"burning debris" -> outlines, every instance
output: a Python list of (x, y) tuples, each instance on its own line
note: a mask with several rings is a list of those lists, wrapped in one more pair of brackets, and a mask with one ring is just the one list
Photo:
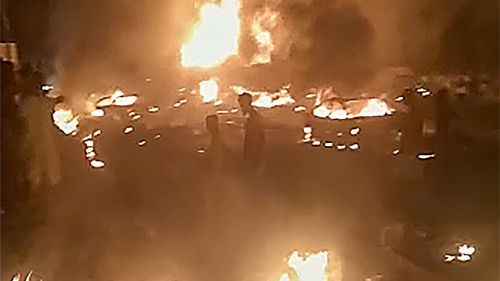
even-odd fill
[(220, 4), (210, 3), (203, 4), (200, 9), (200, 15), (199, 20), (194, 27), (190, 39), (181, 47), (181, 64), (186, 67), (194, 67), (209, 68), (214, 67), (223, 63), (231, 56), (238, 54), (240, 30), (240, 22), (239, 15), (240, 5), (239, 0), (222, 0)]
[(199, 82), (199, 93), (201, 96), (204, 103), (207, 103), (215, 101), (218, 97), (219, 87), (215, 78), (211, 78), (211, 79)]
[(265, 92), (267, 91), (262, 92), (252, 91), (240, 86), (232, 86), (231, 88), (236, 94), (240, 95), (244, 93), (248, 93), (257, 98), (252, 102), (253, 106), (261, 108), (272, 108), (278, 106), (294, 104), (295, 100), (291, 97), (290, 92), (290, 84), (288, 84), (284, 86), (277, 92)]
[(77, 131), (79, 122), (79, 117), (73, 115), (73, 111), (70, 109), (65, 109), (60, 107), (60, 105), (57, 105), (54, 112), (53, 111), (52, 118), (54, 123), (64, 134), (69, 135)]
[(449, 263), (450, 263), (456, 260), (462, 262), (462, 263), (471, 261), (472, 257), (475, 253), (477, 249), (473, 246), (466, 244), (458, 244), (455, 253), (446, 253), (444, 256), (444, 262)]
[(335, 260), (329, 265), (330, 259), (328, 251), (322, 251), (315, 253), (305, 253), (305, 255), (301, 255), (298, 251), (294, 251), (288, 259), (287, 262), (287, 272), (282, 274), (279, 280), (282, 281), (340, 281), (342, 277), (340, 260)]
[(92, 168), (99, 169), (103, 168), (105, 166), (105, 162), (104, 162), (100, 160), (94, 159), (90, 161), (90, 165)]
[(148, 112), (151, 113), (156, 113), (158, 112), (160, 108), (157, 106), (149, 106), (148, 108)]
[(251, 28), (251, 32), (254, 39), (258, 46), (258, 51), (252, 58), (250, 65), (267, 64), (271, 62), (271, 55), (275, 48), (272, 38), (271, 32), (276, 26), (278, 22), (278, 18), (279, 14), (277, 11), (273, 11), (267, 8), (262, 11), (257, 12), (254, 17), (252, 23)]

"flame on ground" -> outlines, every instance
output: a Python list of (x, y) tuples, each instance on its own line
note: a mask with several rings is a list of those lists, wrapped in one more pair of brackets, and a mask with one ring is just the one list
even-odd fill
[(320, 118), (329, 118), (335, 120), (341, 120), (358, 118), (363, 117), (379, 117), (389, 115), (391, 115), (393, 111), (385, 101), (377, 98), (372, 98), (368, 99), (347, 101), (343, 103), (336, 101), (328, 100), (324, 102), (320, 102), (318, 106), (313, 111), (313, 115)]
[(72, 110), (70, 109), (59, 108), (56, 106), (55, 110), (52, 115), (53, 121), (54, 123), (64, 134), (69, 135), (77, 131), (78, 126), (79, 122), (79, 117), (78, 116), (74, 116)]
[(290, 86), (289, 84), (282, 87), (279, 91), (275, 92), (268, 92), (264, 91), (260, 92), (256, 91), (252, 91), (240, 86), (231, 86), (231, 88), (236, 94), (240, 95), (244, 93), (248, 93), (257, 98), (252, 102), (253, 106), (261, 108), (270, 108), (274, 107), (279, 106), (294, 104), (295, 100), (291, 97), (290, 92)]
[(251, 27), (251, 31), (252, 35), (258, 46), (258, 51), (252, 58), (250, 65), (267, 64), (271, 62), (271, 55), (275, 48), (273, 43), (272, 36), (270, 31), (276, 27), (278, 20), (279, 13), (266, 8), (264, 11), (260, 11), (256, 13), (253, 19)]
[(240, 5), (239, 0), (222, 0), (219, 5), (212, 3), (203, 4), (200, 9), (200, 16), (199, 20), (195, 25), (192, 32), (191, 37), (181, 48), (181, 64), (186, 67), (195, 67), (210, 68), (224, 63), (230, 56), (238, 54), (238, 48), (240, 29), (240, 24), (239, 13)]
[[(282, 274), (279, 280), (282, 281), (341, 281), (340, 263), (336, 261), (335, 266), (329, 264), (329, 253), (326, 251), (322, 251), (315, 253), (306, 253), (305, 255), (301, 256), (298, 251), (294, 251), (288, 259), (287, 262), (288, 267), (287, 272)], [(331, 267), (332, 272), (328, 272)]]
[(219, 87), (215, 78), (211, 78), (211, 79), (199, 82), (199, 92), (202, 98), (203, 102), (208, 103), (217, 100), (218, 95)]

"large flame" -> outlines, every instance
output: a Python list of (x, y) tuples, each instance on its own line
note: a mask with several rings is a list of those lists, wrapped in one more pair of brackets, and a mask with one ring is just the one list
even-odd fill
[(257, 12), (253, 19), (252, 23), (251, 28), (252, 35), (258, 46), (258, 51), (252, 58), (250, 65), (262, 64), (266, 64), (271, 62), (271, 55), (275, 48), (274, 44), (272, 39), (271, 30), (276, 27), (278, 21), (278, 17), (279, 13), (266, 8), (263, 12)]
[(218, 96), (219, 87), (215, 78), (211, 78), (211, 79), (199, 82), (199, 92), (202, 98), (205, 103), (211, 102), (216, 100)]
[(334, 277), (334, 279), (329, 279), (330, 275), (328, 271), (329, 265), (329, 256), (327, 251), (321, 251), (316, 253), (308, 254), (301, 256), (298, 251), (294, 251), (287, 261), (288, 268), (288, 272), (281, 275), (280, 281), (340, 281), (341, 279), (340, 274), (336, 272), (330, 277)]
[(227, 60), (230, 56), (238, 54), (238, 45), (240, 30), (240, 24), (239, 13), (240, 5), (239, 0), (222, 0), (219, 5), (212, 3), (207, 3), (202, 6), (200, 10), (200, 17), (199, 22), (195, 25), (190, 39), (181, 47), (181, 62), (183, 66), (190, 67), (198, 67), (207, 68), (214, 67), (221, 64)]

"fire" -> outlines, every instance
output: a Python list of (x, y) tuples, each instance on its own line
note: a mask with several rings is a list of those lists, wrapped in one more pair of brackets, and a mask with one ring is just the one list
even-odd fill
[(341, 279), (340, 272), (336, 271), (340, 269), (340, 265), (333, 271), (329, 273), (329, 255), (327, 251), (321, 251), (317, 253), (308, 254), (307, 252), (303, 257), (296, 251), (294, 251), (287, 261), (288, 269), (286, 273), (282, 274), (279, 280), (282, 281), (340, 281)]
[(207, 3), (201, 6), (199, 22), (195, 24), (190, 39), (181, 47), (181, 62), (184, 67), (196, 67), (209, 68), (214, 67), (223, 63), (231, 56), (238, 54), (238, 48), (240, 29), (240, 24), (239, 13), (240, 5), (239, 0), (222, 0), (219, 5), (212, 3)]
[(215, 78), (211, 78), (211, 79), (199, 82), (199, 92), (203, 100), (203, 102), (208, 103), (216, 100), (218, 96), (219, 87)]
[(72, 111), (71, 109), (57, 108), (56, 106), (55, 110), (52, 115), (53, 121), (54, 123), (64, 134), (69, 135), (77, 131), (78, 126), (79, 122), (78, 120), (79, 118), (78, 116), (74, 116)]
[(243, 87), (239, 86), (232, 86), (231, 88), (236, 94), (240, 95), (246, 92), (257, 98), (252, 103), (253, 106), (263, 108), (271, 108), (273, 107), (287, 105), (295, 103), (295, 100), (291, 97), (290, 92), (290, 86), (289, 84), (282, 87), (279, 91), (275, 92), (269, 92), (265, 91), (261, 92), (251, 91)]
[(375, 98), (369, 98), (371, 99), (351, 100), (343, 102), (329, 100), (322, 102), (318, 102), (317, 107), (313, 111), (313, 115), (320, 118), (329, 118), (335, 120), (341, 120), (358, 118), (363, 117), (377, 117), (391, 115), (393, 111), (386, 102), (381, 99)]
[(368, 100), (367, 105), (363, 108), (359, 114), (359, 117), (371, 117), (388, 115), (392, 114), (392, 113), (387, 104), (383, 101), (379, 99), (373, 98)]
[(270, 30), (276, 27), (278, 18), (278, 12), (272, 11), (267, 8), (262, 12), (257, 12), (253, 19), (251, 27), (251, 32), (258, 46), (258, 51), (252, 58), (250, 65), (266, 64), (271, 62), (271, 55), (275, 48), (272, 38)]

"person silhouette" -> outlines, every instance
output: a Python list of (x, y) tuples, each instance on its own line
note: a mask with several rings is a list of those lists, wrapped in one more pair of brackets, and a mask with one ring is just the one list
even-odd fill
[(238, 102), (243, 113), (246, 117), (244, 128), (244, 136), (243, 159), (247, 168), (256, 169), (261, 168), (265, 144), (265, 135), (262, 117), (252, 106), (252, 96), (248, 93), (244, 93), (238, 96)]

